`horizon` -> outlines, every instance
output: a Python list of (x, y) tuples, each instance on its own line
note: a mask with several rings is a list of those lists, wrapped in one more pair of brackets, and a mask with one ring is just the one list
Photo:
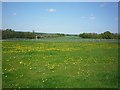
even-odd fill
[(35, 32), (48, 33), (55, 33), (74, 34), (79, 34), (84, 32), (89, 33), (89, 32), (94, 33), (102, 33), (106, 31), (110, 31), (112, 33), (118, 33), (118, 2), (3, 2), (2, 5), (2, 16), (3, 16), (2, 20), (3, 22), (2, 29), (6, 29), (8, 28), (12, 29), (16, 31), (27, 31), (31, 32), (34, 30)]
[[(25, 31), (19, 30), (15, 31), (17, 30), (10, 29), (16, 32), (28, 32), (33, 33), (33, 32), (34, 31), (34, 33), (39, 33), (50, 34), (63, 34), (68, 35), (66, 34), (71, 35), (77, 35), (85, 33), (92, 33), (93, 35), (93, 33), (97, 34), (101, 34), (105, 32), (108, 32), (106, 31), (100, 33), (92, 32), (88, 32), (76, 33), (61, 33), (57, 32), (59, 33), (55, 32), (51, 33), (49, 32), (45, 33), (47, 32), (36, 32), (35, 30), (30, 31), (29, 30)], [(112, 34), (120, 34), (119, 32), (115, 33)], [(113, 32), (108, 31), (111, 33)], [(2, 28), (1, 30), (3, 30)], [(6, 28), (5, 30), (7, 30)]]

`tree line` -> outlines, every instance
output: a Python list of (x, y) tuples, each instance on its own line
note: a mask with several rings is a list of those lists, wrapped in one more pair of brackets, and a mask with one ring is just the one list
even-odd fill
[(35, 37), (34, 33), (28, 32), (17, 32), (11, 29), (5, 29), (7, 30), (2, 30), (2, 39), (6, 39), (15, 38), (29, 38), (30, 39), (35, 38)]
[(21, 32), (15, 31), (11, 29), (5, 29), (7, 30), (2, 30), (2, 39), (7, 39), (20, 38), (31, 39), (35, 39), (36, 37), (39, 38), (50, 38), (57, 37), (64, 36), (64, 34), (56, 33), (58, 34), (52, 34), (40, 33), (36, 33), (33, 29), (33, 32)]
[(94, 33), (85, 33), (79, 34), (79, 37), (84, 38), (98, 39), (120, 39), (120, 34), (116, 33), (112, 33), (109, 31), (105, 31), (105, 32), (100, 34)]
[[(5, 29), (7, 30), (2, 30), (2, 39), (18, 38), (32, 39), (36, 38), (36, 36), (39, 38), (49, 38), (53, 37), (51, 38), (55, 37), (68, 36), (68, 34), (63, 34), (59, 33), (53, 34), (39, 33), (34, 32), (36, 31), (30, 32), (18, 32), (11, 29)], [(98, 39), (120, 39), (120, 34), (116, 33), (111, 33), (110, 31), (106, 31), (106, 32), (100, 34), (94, 33), (83, 33), (79, 34), (79, 37), (83, 38)]]

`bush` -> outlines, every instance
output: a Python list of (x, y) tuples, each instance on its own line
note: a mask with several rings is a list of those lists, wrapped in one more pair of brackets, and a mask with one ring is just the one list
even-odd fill
[(83, 38), (87, 38), (98, 39), (120, 39), (120, 34), (114, 33), (116, 34), (111, 33), (110, 31), (106, 31), (106, 32), (100, 34), (94, 33), (85, 33), (79, 34), (79, 37)]

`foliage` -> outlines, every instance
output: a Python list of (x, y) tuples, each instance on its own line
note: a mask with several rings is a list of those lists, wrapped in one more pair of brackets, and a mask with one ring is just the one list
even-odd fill
[(83, 38), (87, 38), (98, 39), (120, 39), (120, 34), (114, 33), (116, 34), (109, 32), (111, 31), (107, 31), (105, 32), (100, 34), (94, 33), (85, 33), (79, 34), (79, 37)]
[(102, 32), (101, 37), (104, 39), (113, 39), (114, 38), (112, 33), (108, 31), (107, 31), (103, 33)]
[[(24, 38), (28, 39), (26, 38), (30, 39), (39, 38), (37, 39), (42, 38), (52, 38), (66, 36), (76, 36), (78, 35), (66, 34), (58, 33), (54, 34), (40, 33), (36, 33), (33, 29), (33, 32), (18, 32), (11, 29), (5, 29), (7, 30), (2, 30), (2, 39), (18, 38)], [(105, 32), (100, 34), (94, 33), (83, 33), (79, 34), (79, 37), (83, 38), (87, 38), (90, 39), (88, 38), (93, 39), (120, 39), (120, 34), (114, 33), (109, 32), (111, 31), (107, 31)]]
[(98, 38), (97, 33), (83, 33), (79, 35), (80, 37), (85, 38), (97, 38), (97, 36)]
[(65, 36), (65, 35), (60, 33), (54, 34), (38, 33), (35, 33), (34, 29), (33, 32), (17, 32), (11, 29), (5, 29), (7, 30), (2, 30), (2, 39), (16, 38), (27, 38), (25, 39), (29, 38), (27, 39), (33, 39), (37, 37), (38, 39), (41, 38), (51, 38)]
[(29, 32), (15, 32), (14, 30), (10, 29), (5, 29), (7, 30), (2, 30), (2, 39), (16, 38), (29, 38), (30, 39), (35, 38), (35, 35), (33, 33)]

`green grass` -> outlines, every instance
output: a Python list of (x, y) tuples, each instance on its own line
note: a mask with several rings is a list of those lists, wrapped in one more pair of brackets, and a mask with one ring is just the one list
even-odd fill
[(3, 73), (2, 82), (3, 88), (117, 88), (118, 86), (118, 82), (117, 84), (118, 78), (118, 48), (119, 48), (117, 43), (103, 42), (77, 42), (79, 41), (73, 42), (68, 41), (59, 42), (55, 41), (51, 42), (47, 41), (43, 41), (37, 40), (38, 41), (29, 40), (24, 41), (20, 40), (22, 41), (3, 41), (2, 46), (2, 69)]

